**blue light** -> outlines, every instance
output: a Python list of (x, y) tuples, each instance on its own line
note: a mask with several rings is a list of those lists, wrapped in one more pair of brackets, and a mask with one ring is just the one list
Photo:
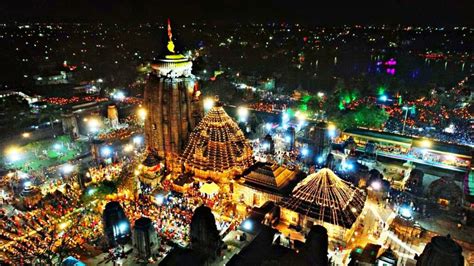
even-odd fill
[(251, 221), (250, 220), (246, 220), (242, 223), (242, 227), (246, 230), (248, 231), (252, 230), (253, 226)]
[(317, 159), (317, 163), (320, 164), (322, 164), (324, 160), (323, 156), (319, 156)]
[(106, 146), (101, 149), (101, 153), (103, 157), (109, 157), (111, 155), (112, 151), (112, 149), (110, 147)]
[(128, 227), (129, 227), (127, 222), (121, 222), (118, 226), (119, 232), (122, 233), (122, 234), (127, 232), (128, 231)]
[(354, 169), (354, 165), (352, 163), (342, 162), (341, 166), (343, 170), (347, 170), (349, 171)]
[(410, 219), (412, 216), (412, 212), (410, 208), (405, 206), (404, 207), (400, 207), (399, 212), (401, 216), (407, 219)]
[(156, 196), (156, 202), (158, 205), (162, 205), (164, 203), (164, 199), (165, 199), (163, 195), (160, 194)]
[(133, 143), (137, 145), (140, 145), (143, 141), (143, 137), (141, 136), (134, 136), (133, 139)]
[(381, 95), (379, 99), (381, 100), (379, 101), (386, 102), (388, 99), (389, 98), (385, 95)]
[(309, 154), (309, 150), (305, 147), (301, 149), (301, 153), (303, 157), (304, 155), (304, 157), (308, 155)]
[(270, 123), (266, 123), (265, 126), (266, 130), (269, 131), (272, 129), (272, 124)]
[(290, 141), (291, 143), (291, 137), (289, 136), (285, 136), (285, 141), (289, 143)]
[(328, 134), (330, 138), (331, 136), (331, 138), (335, 137), (336, 133), (336, 131), (334, 130), (328, 130)]

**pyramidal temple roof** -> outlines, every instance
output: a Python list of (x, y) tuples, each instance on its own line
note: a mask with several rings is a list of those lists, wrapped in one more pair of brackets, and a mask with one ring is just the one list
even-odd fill
[(283, 207), (319, 220), (347, 228), (350, 228), (360, 214), (364, 206), (365, 196), (362, 191), (354, 187), (349, 183), (341, 179), (331, 170), (326, 167), (316, 173), (309, 175), (296, 186), (289, 198), (283, 200), (279, 203)]
[(232, 173), (232, 175), (239, 174), (244, 170), (253, 164), (252, 150), (243, 133), (233, 119), (228, 115), (220, 104), (216, 104), (205, 116), (190, 135), (188, 142), (181, 157), (181, 161), (187, 170), (200, 172), (214, 178), (218, 177), (219, 173)]

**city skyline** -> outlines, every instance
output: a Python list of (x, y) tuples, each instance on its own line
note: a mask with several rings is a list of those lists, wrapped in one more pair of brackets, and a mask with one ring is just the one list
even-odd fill
[(433, 0), (411, 1), (403, 0), (377, 1), (373, 0), (341, 3), (328, 1), (319, 1), (315, 2), (301, 1), (266, 0), (262, 1), (184, 1), (177, 4), (170, 1), (132, 1), (128, 0), (116, 1), (74, 1), (70, 0), (62, 1), (53, 0), (29, 1), (9, 1), (0, 2), (0, 11), (3, 21), (48, 22), (103, 22), (107, 23), (152, 22), (163, 22), (168, 16), (181, 23), (198, 22), (218, 23), (253, 22), (263, 23), (270, 22), (277, 22), (300, 23), (314, 25), (366, 24), (439, 25), (472, 25), (470, 14), (474, 9), (474, 4), (468, 0), (447, 1), (443, 0)]

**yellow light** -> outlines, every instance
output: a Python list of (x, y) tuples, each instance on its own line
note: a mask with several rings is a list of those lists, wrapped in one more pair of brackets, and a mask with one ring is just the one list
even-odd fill
[(100, 125), (100, 123), (98, 119), (96, 118), (93, 118), (86, 120), (88, 122), (88, 126), (91, 128), (98, 128)]
[(22, 137), (24, 138), (28, 138), (32, 135), (28, 132), (24, 132), (23, 134), (22, 132)]
[(211, 98), (207, 98), (205, 99), (204, 100), (204, 107), (205, 111), (209, 111), (214, 105), (215, 104), (215, 100)]
[(170, 52), (175, 53), (174, 49), (175, 47), (174, 43), (170, 40), (167, 45), (167, 48)]
[(126, 144), (123, 149), (125, 153), (126, 152), (130, 152), (133, 151), (133, 145), (129, 144)]
[(425, 148), (428, 148), (432, 146), (432, 142), (430, 140), (426, 139), (425, 139), (421, 141), (420, 145)]
[(141, 107), (140, 107), (137, 112), (140, 119), (145, 120), (145, 119), (147, 115), (147, 110), (145, 108)]
[(333, 124), (329, 124), (327, 128), (329, 131), (335, 131), (336, 130), (336, 126)]
[(249, 112), (248, 108), (242, 106), (238, 108), (237, 112), (238, 114), (239, 122), (246, 122), (249, 114)]
[(16, 161), (20, 159), (21, 151), (21, 149), (20, 148), (16, 146), (11, 146), (13, 147), (10, 147), (5, 150), (5, 154), (11, 162), (12, 161)]
[(60, 230), (63, 230), (67, 228), (68, 224), (68, 222), (62, 222), (64, 223), (60, 223), (58, 226)]

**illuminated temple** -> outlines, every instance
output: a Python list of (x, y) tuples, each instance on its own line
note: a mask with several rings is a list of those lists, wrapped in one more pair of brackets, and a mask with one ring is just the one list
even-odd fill
[(238, 126), (224, 110), (221, 103), (216, 102), (215, 106), (208, 112), (191, 134), (187, 145), (181, 157), (181, 162), (187, 172), (193, 173), (196, 177), (205, 179), (209, 178), (217, 182), (225, 183), (235, 176), (241, 173), (253, 164), (252, 150), (243, 133)]
[(254, 207), (254, 206), (261, 207), (265, 202), (270, 201), (277, 202), (281, 200), (284, 196), (289, 194), (296, 184), (300, 177), (303, 173), (295, 169), (290, 169), (282, 165), (258, 162), (244, 173), (241, 178), (234, 183), (234, 187), (233, 200), (244, 202), (246, 205)]
[(172, 37), (171, 28), (168, 20), (168, 39), (167, 51), (159, 58), (151, 64), (152, 71), (149, 76), (144, 93), (144, 105), (148, 113), (145, 122), (145, 135), (148, 149), (154, 154), (164, 159), (166, 168), (170, 170), (176, 169), (179, 156), (190, 133), (201, 117), (202, 110), (199, 98), (200, 92), (198, 89), (197, 82), (191, 73), (192, 67), (192, 61), (188, 58), (176, 52)]
[(334, 240), (345, 242), (349, 240), (354, 230), (359, 223), (359, 217), (364, 207), (366, 197), (362, 191), (354, 187), (349, 183), (336, 176), (333, 171), (327, 168), (324, 168), (316, 173), (309, 175), (294, 188), (291, 196), (282, 200), (279, 204), (281, 208), (281, 220), (286, 223), (296, 226), (298, 225), (307, 230), (309, 230), (313, 224), (320, 224), (327, 228), (329, 237)]

